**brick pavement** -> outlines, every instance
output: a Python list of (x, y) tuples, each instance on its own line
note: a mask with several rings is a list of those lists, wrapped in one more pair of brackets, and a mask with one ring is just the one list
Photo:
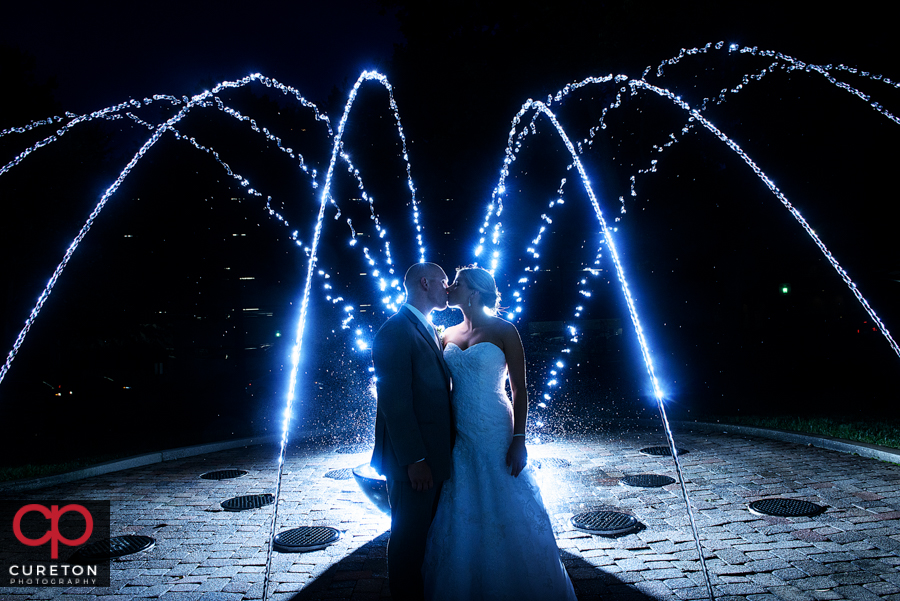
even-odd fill
[[(746, 436), (697, 431), (678, 433), (678, 445), (690, 451), (682, 456), (683, 472), (691, 494), (710, 575), (718, 599), (851, 600), (900, 600), (900, 465), (816, 448)], [(109, 499), (112, 503), (112, 535), (145, 534), (157, 539), (151, 550), (113, 562), (112, 586), (100, 589), (0, 588), (0, 600), (75, 599), (117, 601), (132, 599), (223, 601), (261, 598), (271, 507), (241, 512), (223, 512), (219, 502), (240, 495), (274, 491), (274, 446), (256, 446), (171, 461), (28, 492), (2, 493), (2, 499)], [(572, 465), (559, 469), (546, 462), (538, 472), (564, 560), (580, 599), (706, 599), (707, 595), (678, 483), (661, 488), (632, 488), (619, 483), (624, 474), (656, 473), (678, 477), (671, 459), (641, 455), (641, 447), (665, 444), (661, 432), (647, 427), (623, 432), (599, 432), (529, 447), (532, 458), (564, 458)], [(270, 599), (389, 599), (385, 556), (389, 519), (370, 504), (352, 480), (326, 478), (327, 471), (363, 464), (368, 453), (342, 454), (333, 446), (308, 442), (293, 446), (286, 463), (278, 531), (303, 525), (330, 525), (342, 531), (341, 540), (325, 549), (307, 554), (274, 554)], [(574, 531), (568, 520), (573, 514), (592, 509), (616, 509), (634, 515), (643, 526), (639, 532), (613, 539)], [(747, 502), (771, 496), (798, 498), (827, 506), (827, 512), (812, 518), (759, 517), (747, 511)], [(197, 478), (202, 472), (230, 467), (248, 470), (250, 474), (234, 480), (210, 481)]]

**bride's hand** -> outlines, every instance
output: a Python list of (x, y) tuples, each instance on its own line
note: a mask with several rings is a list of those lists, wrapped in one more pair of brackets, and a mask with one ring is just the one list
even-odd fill
[(506, 464), (511, 467), (511, 473), (515, 478), (520, 474), (527, 464), (527, 452), (523, 436), (516, 436), (513, 440), (509, 448), (506, 459)]

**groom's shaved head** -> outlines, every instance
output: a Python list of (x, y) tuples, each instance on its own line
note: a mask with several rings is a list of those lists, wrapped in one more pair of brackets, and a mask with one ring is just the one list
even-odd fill
[(426, 315), (434, 309), (444, 310), (447, 306), (447, 275), (441, 267), (433, 263), (416, 263), (409, 268), (404, 277), (404, 286), (407, 297), (407, 302)]
[(415, 263), (407, 271), (404, 278), (404, 285), (408, 297), (412, 291), (412, 289), (423, 278), (434, 278), (441, 279), (447, 277), (441, 267), (433, 263)]

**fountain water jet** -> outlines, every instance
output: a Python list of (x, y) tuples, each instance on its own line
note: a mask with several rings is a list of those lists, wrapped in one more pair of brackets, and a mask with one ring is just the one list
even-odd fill
[[(664, 421), (666, 421), (664, 403), (664, 395), (654, 371), (650, 349), (646, 342), (632, 297), (627, 284), (613, 237), (600, 210), (599, 203), (593, 193), (586, 170), (578, 157), (582, 150), (582, 144), (573, 145), (549, 107), (551, 98), (545, 103), (529, 101), (514, 119), (513, 128), (510, 134), (510, 146), (507, 151), (507, 160), (501, 173), (501, 184), (495, 189), (493, 198), (497, 203), (496, 207), (492, 202), (482, 231), (492, 231), (491, 245), (499, 246), (499, 239), (502, 229), (499, 224), (492, 229), (489, 225), (492, 213), (499, 217), (502, 212), (502, 198), (505, 191), (503, 183), (508, 173), (508, 168), (519, 148), (511, 150), (515, 131), (521, 117), (530, 109), (535, 109), (535, 120), (540, 113), (550, 120), (562, 138), (583, 181), (592, 205), (600, 223), (606, 243), (610, 250), (623, 290), (635, 330), (640, 342), (641, 350), (657, 403)], [(333, 135), (329, 126), (329, 135), (332, 139), (332, 151), (324, 186), (320, 196), (319, 210), (313, 233), (313, 241), (309, 249), (309, 257), (300, 314), (294, 348), (291, 354), (293, 375), (290, 379), (290, 390), (287, 396), (287, 404), (282, 425), (282, 444), (279, 459), (279, 478), (276, 490), (280, 491), (280, 472), (283, 462), (295, 394), (297, 366), (301, 356), (301, 348), (305, 330), (311, 282), (315, 274), (318, 247), (321, 236), (325, 208), (328, 203), (335, 203), (331, 191), (331, 183), (337, 158), (348, 161), (348, 169), (352, 177), (356, 177), (362, 189), (360, 176), (349, 161), (349, 157), (343, 151), (343, 131), (359, 86), (365, 81), (374, 80), (378, 81), (390, 91), (390, 86), (381, 74), (366, 72), (358, 80), (345, 107), (344, 115), (337, 133)], [(30, 316), (0, 374), (0, 382), (3, 379), (16, 352), (45, 301), (47, 296), (71, 257), (76, 247), (90, 228), (93, 222), (108, 200), (139, 160), (159, 139), (166, 130), (178, 134), (174, 126), (191, 109), (202, 106), (209, 106), (216, 93), (224, 88), (247, 84), (250, 80), (262, 77), (257, 75), (238, 82), (226, 82), (214, 88), (213, 92), (201, 94), (192, 99), (179, 100), (173, 97), (174, 102), (184, 102), (185, 106), (176, 116), (157, 126), (142, 121), (128, 113), (137, 123), (155, 129), (152, 136), (132, 159), (112, 186), (108, 189), (69, 249), (54, 274), (47, 288)], [(737, 145), (731, 141), (707, 119), (701, 116), (699, 111), (690, 107), (687, 103), (682, 101), (669, 90), (650, 84), (643, 79), (636, 80), (621, 76), (614, 78), (610, 76), (605, 78), (593, 78), (589, 83), (609, 83), (613, 81), (617, 84), (627, 83), (634, 95), (637, 90), (648, 90), (668, 99), (689, 113), (693, 119), (699, 122), (737, 153), (747, 162), (760, 178), (789, 210), (811, 236), (833, 266), (845, 281), (867, 312), (878, 325), (896, 353), (898, 352), (896, 344), (890, 336), (883, 324), (846, 274), (805, 221), (774, 185)], [(421, 228), (418, 221), (418, 204), (415, 198), (415, 188), (412, 183), (404, 138), (403, 157), (406, 163), (409, 188), (413, 196), (412, 206), (414, 213), (414, 221), (419, 252), (419, 260), (424, 260), (424, 252)], [(213, 155), (217, 161), (253, 195), (262, 196), (255, 189), (249, 187), (249, 181), (233, 172), (229, 166), (221, 159), (211, 147), (205, 147), (192, 138), (186, 139), (197, 148)], [(0, 175), (5, 173), (35, 151), (57, 139), (52, 136), (42, 142), (23, 152), (12, 162), (0, 169)], [(105, 118), (110, 115), (134, 106), (133, 101), (90, 114), (89, 118)], [(292, 155), (289, 149), (281, 148), (280, 140), (273, 136), (265, 129), (261, 131), (252, 123), (254, 131), (261, 133), (269, 140), (279, 146), (282, 151)], [(556, 101), (585, 84), (586, 80), (568, 87), (556, 95)], [(217, 108), (240, 120), (250, 119), (238, 113), (228, 111), (216, 96)], [(84, 122), (89, 117), (77, 117), (57, 133), (61, 135), (79, 123)], [(497, 269), (500, 261), (496, 252), (490, 254), (492, 268)], [(677, 458), (671, 433), (666, 422), (666, 431), (673, 454)], [(386, 243), (385, 248), (386, 265), (392, 265), (389, 248)], [(881, 107), (873, 105), (879, 112), (890, 119), (893, 116)], [(356, 233), (351, 223), (347, 223), (351, 229), (351, 245), (356, 239)], [(363, 253), (368, 261), (374, 261), (367, 248), (363, 248)], [(376, 221), (373, 201), (367, 198), (373, 217)], [(274, 210), (271, 206), (271, 197), (264, 208), (271, 214)], [(391, 106), (396, 117), (397, 113), (396, 105), (391, 96)], [(676, 467), (683, 487), (684, 481), (680, 474), (680, 468), (676, 460)], [(277, 514), (274, 514), (272, 524), (273, 534), (276, 525)], [(688, 53), (683, 52), (674, 62), (680, 62)], [(596, 132), (592, 129), (590, 141), (584, 140), (589, 145)], [(315, 189), (316, 176), (314, 171), (311, 175)], [(829, 70), (813, 69), (814, 71), (824, 74)], [(300, 161), (301, 169), (306, 170), (301, 156)], [(398, 126), (402, 140), (402, 130), (397, 116)], [(476, 254), (476, 258), (484, 250), (482, 246)], [(44, 124), (52, 124), (54, 120), (47, 120)], [(634, 188), (634, 178), (632, 177), (632, 193)], [(391, 302), (384, 302), (387, 307), (391, 306)], [(604, 108), (604, 118), (609, 113)], [(858, 94), (854, 94), (865, 100), (869, 100)], [(388, 266), (388, 271), (392, 274), (392, 268)], [(268, 571), (265, 579), (267, 587)], [(480, 242), (485, 244), (485, 237)], [(839, 86), (848, 91), (847, 87)], [(535, 123), (533, 118), (531, 128)], [(687, 501), (686, 489), (684, 494)], [(282, 219), (286, 226), (287, 221)]]
[[(643, 332), (641, 324), (616, 246), (591, 185), (590, 180), (578, 155), (568, 136), (552, 111), (543, 102), (528, 100), (513, 120), (514, 125), (510, 135), (510, 142), (522, 115), (533, 108), (536, 112), (545, 115), (551, 122), (568, 151), (577, 170), (601, 228), (602, 233), (610, 252), (640, 347), (650, 380), (680, 485), (700, 564), (710, 600), (715, 599), (702, 548), (690, 499), (682, 472), (674, 439), (664, 405), (664, 396), (656, 376), (649, 346)], [(508, 167), (512, 160), (512, 153), (508, 152), (499, 184), (495, 189), (494, 196), (500, 206), (494, 214), (499, 218), (502, 212), (501, 198), (504, 190), (504, 181), (508, 173)], [(499, 238), (499, 221), (492, 242), (496, 246)], [(492, 272), (497, 266), (495, 258), (491, 264)], [(490, 220), (490, 216), (493, 211), (492, 203), (486, 222)], [(482, 251), (480, 246), (476, 254)]]
[[(342, 153), (344, 131), (357, 93), (362, 83), (369, 80), (376, 80), (386, 87), (390, 93), (391, 88), (385, 77), (379, 73), (366, 71), (361, 74), (351, 92), (335, 136), (330, 159), (321, 196), (308, 263), (295, 342), (291, 355), (291, 372), (284, 416), (276, 482), (275, 505), (272, 517), (263, 588), (263, 599), (267, 599), (269, 572), (277, 527), (278, 505), (282, 481), (284, 460), (288, 442), (289, 430), (296, 390), (296, 385), (309, 304), (309, 297), (317, 259), (317, 251), (322, 229), (325, 208), (329, 200), (335, 164)], [(412, 184), (404, 138), (403, 156), (406, 161), (414, 215), (414, 222), (417, 229), (417, 241), (419, 245), (420, 261), (424, 261), (424, 249), (422, 245), (421, 228), (418, 223), (418, 210), (415, 198), (415, 188)], [(396, 105), (391, 95), (391, 105), (396, 115)], [(398, 127), (402, 138), (402, 129), (397, 116)], [(389, 271), (393, 275), (393, 267)]]

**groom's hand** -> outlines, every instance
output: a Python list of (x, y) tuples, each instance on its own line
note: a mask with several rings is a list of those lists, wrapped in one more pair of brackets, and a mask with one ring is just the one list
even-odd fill
[(425, 491), (431, 489), (434, 483), (431, 469), (425, 460), (408, 465), (408, 473), (413, 490), (418, 491)]
[(506, 460), (507, 466), (511, 467), (511, 475), (517, 478), (527, 464), (527, 452), (523, 436), (514, 437), (507, 454)]

